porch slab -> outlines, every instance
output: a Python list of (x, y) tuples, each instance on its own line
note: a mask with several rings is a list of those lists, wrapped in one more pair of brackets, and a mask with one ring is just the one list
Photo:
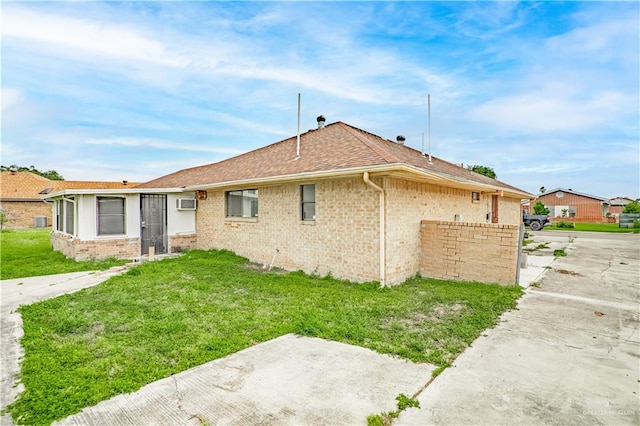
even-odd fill
[(397, 394), (413, 395), (427, 383), (435, 367), (429, 364), (418, 364), (384, 355), (359, 347), (331, 341), (288, 334), (150, 384), (134, 393), (121, 395), (88, 408), (57, 423), (63, 425), (112, 424), (116, 425), (221, 424), (366, 424), (366, 416), (395, 409)]

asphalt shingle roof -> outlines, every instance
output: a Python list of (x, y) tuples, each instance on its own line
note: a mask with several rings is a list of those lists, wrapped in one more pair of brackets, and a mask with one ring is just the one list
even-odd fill
[(121, 182), (81, 181), (51, 180), (31, 172), (25, 171), (16, 172), (6, 171), (1, 173), (0, 178), (0, 199), (22, 200), (26, 201), (33, 200), (41, 201), (41, 195), (45, 192), (49, 193), (69, 189), (118, 189), (131, 188), (140, 184), (135, 182), (129, 182), (125, 184)]
[(342, 169), (402, 163), (462, 180), (466, 180), (524, 193), (525, 191), (434, 157), (431, 164), (426, 156), (414, 149), (383, 138), (341, 122), (337, 122), (320, 129), (311, 130), (301, 135), (300, 159), (296, 159), (296, 137), (292, 137), (250, 152), (216, 163), (181, 170), (139, 185), (138, 188), (172, 188), (220, 183)]

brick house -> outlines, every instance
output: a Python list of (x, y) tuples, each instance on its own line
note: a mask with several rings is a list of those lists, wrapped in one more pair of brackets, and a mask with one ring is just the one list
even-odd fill
[(550, 211), (549, 215), (558, 220), (564, 219), (576, 222), (601, 222), (606, 221), (607, 214), (609, 211), (609, 200), (605, 198), (578, 192), (571, 189), (557, 188), (538, 195), (536, 201), (542, 202)]
[(50, 180), (30, 172), (5, 171), (0, 173), (0, 208), (4, 213), (8, 220), (5, 225), (11, 227), (31, 227), (35, 226), (35, 217), (44, 217), (46, 221), (45, 225), (51, 223), (51, 207), (42, 201), (41, 192), (50, 185)]
[[(62, 196), (76, 197), (78, 225), (70, 236), (63, 228), (53, 233), (52, 239), (80, 246), (129, 238), (132, 248), (131, 254), (140, 253), (141, 223), (141, 199), (149, 194), (167, 196), (159, 204), (167, 209), (164, 221), (167, 239), (181, 235), (180, 248), (229, 249), (253, 261), (293, 270), (298, 269), (358, 281), (379, 281), (383, 284), (396, 284), (418, 273), (431, 277), (499, 282), (510, 285), (516, 282), (519, 228), (521, 223), (520, 200), (532, 196), (517, 188), (434, 157), (430, 158), (413, 149), (340, 122), (325, 126), (321, 119), (317, 129), (217, 163), (182, 170), (145, 183), (125, 192), (70, 192), (48, 195), (47, 199), (60, 200)], [(127, 199), (117, 211), (128, 215), (119, 219), (121, 235), (110, 239), (98, 235), (94, 226), (100, 205), (99, 197)], [(179, 200), (191, 197), (198, 201), (192, 216), (179, 218)], [(172, 252), (170, 242), (162, 249)], [(181, 227), (171, 222), (182, 219)], [(106, 246), (98, 254), (107, 255)]]
[(609, 199), (609, 208), (608, 210), (611, 216), (618, 218), (626, 205), (634, 201), (634, 200), (627, 197), (616, 197)]
[(93, 188), (97, 189), (114, 188), (125, 188), (134, 186), (140, 183), (118, 182), (52, 180), (28, 171), (5, 171), (0, 173), (0, 207), (8, 219), (6, 226), (13, 227), (36, 227), (36, 217), (45, 219), (38, 221), (40, 226), (52, 226), (52, 210), (51, 205), (43, 201), (42, 196), (48, 193), (73, 188)]

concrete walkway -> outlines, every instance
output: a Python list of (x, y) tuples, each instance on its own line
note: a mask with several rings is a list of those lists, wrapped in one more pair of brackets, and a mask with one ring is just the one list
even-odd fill
[[(402, 413), (395, 425), (528, 425), (551, 424), (574, 425), (595, 424), (618, 425), (640, 425), (640, 325), (640, 235), (588, 238), (586, 234), (579, 234), (566, 241), (568, 256), (555, 259), (543, 276), (538, 277), (539, 288), (530, 287), (519, 303), (518, 310), (505, 313), (499, 326), (486, 332), (418, 396), (422, 408), (412, 408)], [(555, 234), (534, 237), (535, 243), (548, 242), (563, 244), (558, 239), (571, 237)]]
[(315, 338), (301, 337), (289, 334), (202, 365), (150, 384), (131, 394), (123, 394), (88, 408), (55, 424), (60, 425), (194, 425), (206, 424), (243, 425), (271, 424), (278, 425), (341, 425), (364, 424), (368, 415), (395, 409), (395, 397), (401, 393), (412, 395), (419, 391), (430, 378), (434, 367), (428, 364), (417, 364), (383, 355), (360, 347)]
[[(110, 277), (121, 273), (126, 270), (126, 266), (112, 268), (108, 271), (98, 272), (92, 271), (4, 280), (0, 281), (0, 345), (1, 349), (0, 366), (0, 410), (14, 401), (17, 396), (24, 388), (17, 380), (20, 370), (19, 361), (24, 354), (19, 342), (23, 334), (21, 315), (15, 311), (19, 306), (29, 304), (79, 290), (99, 284)], [(0, 417), (0, 424), (7, 425), (12, 424), (9, 414)]]

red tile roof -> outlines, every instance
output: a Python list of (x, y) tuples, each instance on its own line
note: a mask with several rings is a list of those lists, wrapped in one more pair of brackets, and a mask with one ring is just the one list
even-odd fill
[(527, 194), (526, 192), (507, 184), (470, 171), (460, 166), (433, 157), (430, 165), (428, 158), (415, 149), (391, 141), (341, 122), (337, 122), (320, 129), (311, 130), (301, 135), (300, 159), (296, 159), (296, 137), (292, 137), (256, 150), (216, 163), (181, 170), (139, 185), (139, 188), (169, 188), (220, 183), (324, 171), (329, 171), (352, 168), (394, 164), (404, 164), (459, 180), (463, 180), (490, 185), (519, 193)]
[(140, 184), (136, 182), (128, 182), (126, 185), (122, 182), (82, 181), (51, 180), (36, 174), (26, 171), (14, 172), (6, 171), (1, 173), (0, 178), (0, 198), (4, 200), (40, 201), (45, 190), (48, 193), (68, 189), (118, 189), (131, 188)]

